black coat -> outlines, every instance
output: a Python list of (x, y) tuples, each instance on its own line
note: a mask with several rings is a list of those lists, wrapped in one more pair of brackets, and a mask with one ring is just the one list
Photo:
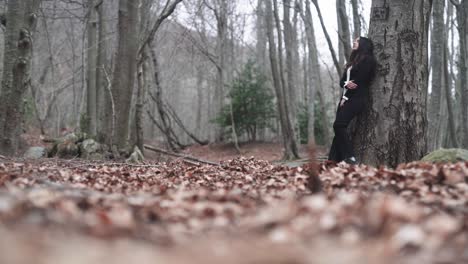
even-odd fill
[[(341, 108), (338, 103), (336, 118), (333, 126), (334, 128), (335, 134), (329, 154), (329, 160), (339, 162), (349, 157), (354, 156), (354, 151), (350, 140), (346, 132), (347, 127), (353, 118), (360, 113), (361, 113), (367, 103), (369, 92), (369, 86), (374, 76), (376, 64), (374, 58), (366, 57), (351, 68), (350, 79), (358, 86), (354, 89), (347, 89), (346, 96), (348, 99)], [(343, 88), (348, 73), (345, 71), (340, 81), (340, 87)]]
[[(368, 98), (369, 88), (370, 83), (374, 77), (374, 73), (376, 65), (375, 61), (370, 57), (366, 57), (358, 63), (352, 67), (350, 75), (350, 80), (353, 80), (356, 85), (357, 83), (357, 89), (350, 89), (346, 92), (346, 96), (350, 99), (354, 97), (359, 97), (367, 99)], [(347, 74), (346, 69), (341, 78), (340, 82), (340, 86), (342, 89), (346, 80)]]

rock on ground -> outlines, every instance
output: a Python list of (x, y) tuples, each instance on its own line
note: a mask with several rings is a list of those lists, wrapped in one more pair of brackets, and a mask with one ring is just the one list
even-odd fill
[(464, 149), (454, 148), (450, 148), (452, 149), (439, 149), (434, 151), (423, 157), (422, 161), (435, 162), (451, 162), (468, 161), (468, 150)]
[(37, 159), (45, 157), (47, 153), (47, 151), (45, 147), (30, 147), (25, 153), (23, 156), (25, 159)]

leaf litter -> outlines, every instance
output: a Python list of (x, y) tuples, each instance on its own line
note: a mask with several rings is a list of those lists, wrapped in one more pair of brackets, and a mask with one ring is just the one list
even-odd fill
[[(204, 165), (196, 166), (177, 161), (166, 163), (136, 165), (74, 160), (8, 161), (0, 164), (0, 243), (3, 252), (0, 256), (0, 263), (46, 263), (52, 257), (55, 263), (69, 263), (61, 259), (65, 252), (80, 259), (74, 248), (97, 251), (96, 255), (81, 256), (79, 263), (97, 263), (104, 258), (115, 263), (128, 263), (133, 256), (131, 252), (139, 252), (142, 263), (154, 263), (157, 258), (166, 263), (312, 263), (337, 263), (346, 257), (348, 263), (389, 263), (468, 263), (468, 162), (437, 164), (415, 162), (401, 165), (394, 169), (361, 165), (322, 163), (319, 169), (323, 187), (321, 194), (311, 195), (307, 187), (307, 166), (291, 168), (252, 158), (237, 158), (222, 162), (220, 166)], [(11, 247), (24, 249), (29, 257), (20, 257)]]

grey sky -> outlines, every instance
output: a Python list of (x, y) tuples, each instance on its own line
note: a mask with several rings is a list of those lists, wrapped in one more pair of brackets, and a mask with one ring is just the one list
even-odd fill
[[(335, 0), (318, 0), (319, 5), (324, 19), (324, 22), (336, 50), (336, 48), (338, 42), (337, 33), (337, 24)], [(255, 40), (254, 23), (254, 14), (258, 0), (235, 0), (237, 3), (237, 12), (246, 16), (247, 21), (245, 31), (244, 41), (248, 42), (252, 42)], [(312, 5), (312, 14), (314, 18), (314, 25), (320, 56), (324, 61), (331, 62), (331, 58), (327, 43), (323, 33), (315, 7)], [(365, 22), (365, 28), (367, 30), (370, 13), (371, 0), (361, 0), (362, 6), (361, 14)], [(178, 19), (183, 23), (190, 26), (185, 8), (183, 6), (178, 14)], [(349, 3), (347, 7), (348, 14), (351, 14), (350, 5)], [(362, 33), (364, 36), (368, 33), (364, 31)], [(281, 4), (282, 0), (279, 0), (279, 4)], [(351, 22), (351, 15), (350, 20)]]

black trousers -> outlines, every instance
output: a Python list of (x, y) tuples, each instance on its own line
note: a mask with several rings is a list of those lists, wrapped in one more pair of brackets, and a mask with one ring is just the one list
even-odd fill
[(335, 122), (334, 122), (333, 126), (335, 134), (330, 150), (328, 159), (334, 161), (339, 162), (345, 159), (350, 157), (355, 156), (353, 149), (352, 144), (347, 132), (347, 128), (352, 119), (362, 112), (365, 106), (365, 99), (360, 97), (353, 97), (346, 101), (342, 107), (338, 106)]

